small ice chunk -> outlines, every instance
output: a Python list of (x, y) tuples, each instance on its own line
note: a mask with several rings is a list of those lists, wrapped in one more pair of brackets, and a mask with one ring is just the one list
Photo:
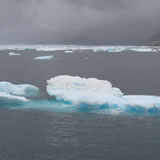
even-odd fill
[(53, 59), (54, 56), (38, 56), (40, 57), (36, 57), (33, 59), (38, 60), (48, 60)]
[(8, 54), (11, 56), (18, 56), (22, 54), (11, 52)]
[(68, 50), (63, 52), (67, 53), (74, 53), (74, 51)]

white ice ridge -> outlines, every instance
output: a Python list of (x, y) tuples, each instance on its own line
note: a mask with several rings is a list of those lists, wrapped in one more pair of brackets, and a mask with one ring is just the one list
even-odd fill
[(75, 105), (85, 104), (90, 105), (106, 105), (112, 107), (116, 107), (117, 106), (123, 108), (137, 108), (135, 107), (148, 109), (156, 107), (160, 109), (160, 97), (152, 96), (139, 96), (141, 95), (133, 96), (124, 96), (120, 89), (112, 87), (112, 84), (109, 82), (104, 80), (100, 80), (93, 78), (89, 78), (89, 79), (77, 77), (67, 76), (58, 76), (56, 77), (51, 79), (47, 81), (48, 85), (47, 86), (47, 91), (49, 95), (55, 97), (57, 100), (69, 102)]
[(66, 53), (72, 53), (67, 51), (73, 51), (71, 52), (78, 51), (83, 51), (90, 50), (94, 52), (122, 52), (126, 51), (143, 52), (160, 52), (160, 47), (158, 46), (109, 46), (105, 45), (101, 46), (94, 45), (90, 46), (92, 45), (0, 45), (0, 50), (26, 50), (31, 49), (29, 50), (44, 51), (64, 51)]
[(36, 87), (32, 85), (27, 84), (23, 84), (17, 85), (7, 82), (3, 81), (5, 82), (0, 82), (0, 104), (5, 103), (9, 104), (8, 103), (26, 102), (29, 100), (26, 98), (37, 96), (39, 93), (39, 89)]
[(48, 60), (53, 59), (54, 56), (38, 56), (40, 57), (36, 57), (33, 59), (38, 60)]
[(18, 56), (22, 54), (11, 52), (8, 54), (11, 56)]

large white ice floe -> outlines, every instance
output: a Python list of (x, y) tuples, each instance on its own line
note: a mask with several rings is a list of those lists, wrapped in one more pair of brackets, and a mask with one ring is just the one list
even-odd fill
[(7, 82), (0, 82), (0, 104), (7, 104), (22, 103), (30, 101), (26, 98), (34, 97), (39, 95), (39, 89), (36, 87), (32, 85), (27, 84), (23, 84), (17, 85)]
[(38, 56), (40, 57), (36, 57), (33, 59), (38, 60), (48, 60), (53, 59), (54, 56)]
[(18, 56), (22, 54), (11, 52), (8, 54), (11, 56)]
[(160, 97), (153, 96), (129, 95), (123, 95), (123, 93), (118, 88), (114, 88), (110, 82), (104, 80), (100, 80), (93, 78), (89, 78), (89, 79), (77, 77), (65, 76), (58, 76), (47, 81), (48, 85), (47, 86), (47, 91), (49, 95), (55, 97), (57, 101), (61, 101), (68, 102), (76, 106), (83, 106), (88, 107), (94, 109), (96, 108), (97, 111), (106, 110), (107, 112), (108, 108), (112, 109), (112, 111), (124, 112), (129, 111), (136, 111), (151, 112), (156, 110), (160, 111)]

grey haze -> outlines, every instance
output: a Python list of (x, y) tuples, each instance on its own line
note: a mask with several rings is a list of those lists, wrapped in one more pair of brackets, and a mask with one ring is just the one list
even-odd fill
[(146, 41), (160, 29), (160, 1), (158, 0), (88, 0), (0, 0), (0, 43), (38, 43), (61, 44), (141, 44)]

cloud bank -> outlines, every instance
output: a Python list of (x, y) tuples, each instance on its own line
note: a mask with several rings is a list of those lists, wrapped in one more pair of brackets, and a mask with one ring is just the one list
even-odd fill
[(159, 18), (160, 12), (159, 8), (160, 4), (159, 0), (112, 0), (42, 0), (0, 0), (0, 43), (39, 43), (62, 44), (140, 44), (144, 42), (148, 39), (160, 29), (160, 23)]

